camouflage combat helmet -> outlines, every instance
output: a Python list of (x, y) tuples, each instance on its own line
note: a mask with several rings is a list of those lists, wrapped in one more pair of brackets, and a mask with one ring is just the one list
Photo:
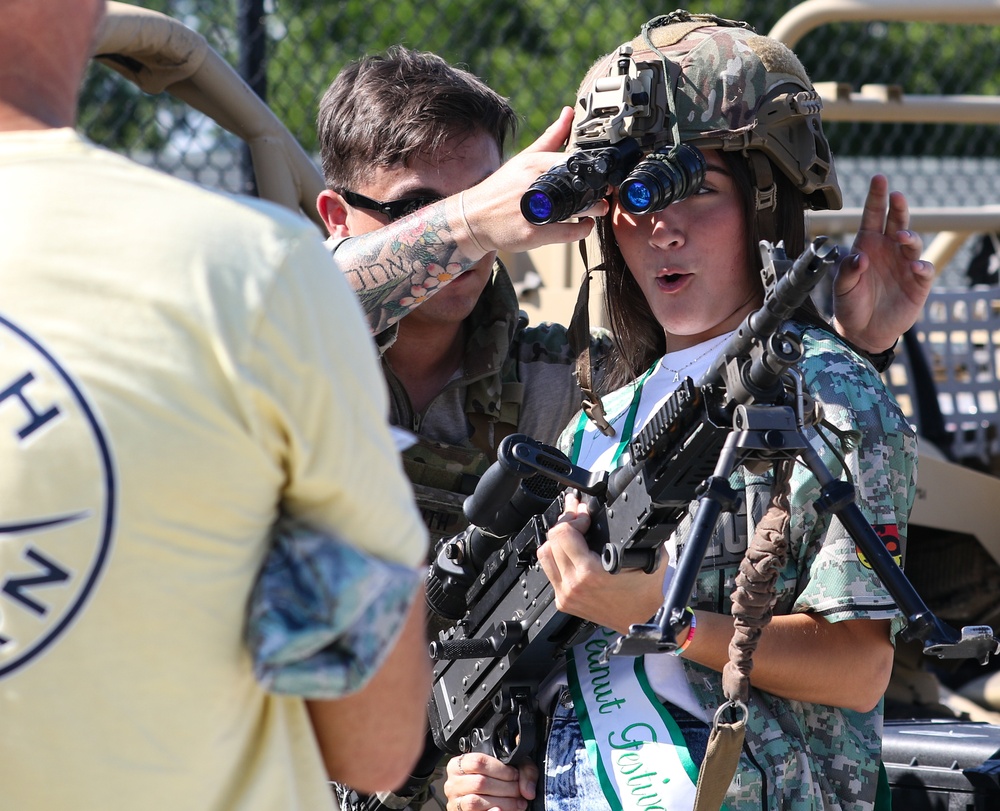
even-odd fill
[(821, 101), (796, 55), (782, 43), (757, 34), (747, 23), (679, 10), (646, 22), (639, 36), (600, 59), (589, 71), (578, 93), (579, 108), (573, 135), (574, 145), (584, 147), (590, 141), (615, 141), (630, 135), (647, 151), (683, 142), (700, 148), (742, 152), (749, 158), (758, 194), (757, 209), (761, 213), (774, 206), (774, 189), (769, 166), (759, 157), (764, 154), (803, 192), (808, 208), (839, 209), (843, 204), (831, 153), (820, 123)]

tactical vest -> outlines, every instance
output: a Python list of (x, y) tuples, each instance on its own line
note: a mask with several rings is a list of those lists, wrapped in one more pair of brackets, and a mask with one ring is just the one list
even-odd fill
[(499, 371), (483, 380), (476, 380), (466, 387), (464, 410), (472, 431), (467, 440), (459, 445), (419, 437), (417, 443), (403, 453), (403, 463), (431, 537), (431, 549), (440, 539), (453, 537), (468, 525), (462, 510), (464, 499), (472, 493), (481, 476), (496, 459), (496, 449), (503, 437), (516, 432), (523, 398), (523, 384), (520, 380), (516, 353), (511, 352), (528, 320), (519, 310), (516, 294), (503, 265), (498, 260), (491, 284), (487, 287), (469, 318), (469, 323), (476, 325), (466, 343), (467, 354), (486, 351), (503, 352), (503, 359)]

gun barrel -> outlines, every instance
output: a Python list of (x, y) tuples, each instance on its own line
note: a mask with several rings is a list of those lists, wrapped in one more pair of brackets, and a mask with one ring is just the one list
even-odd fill
[[(747, 389), (739, 392), (734, 385), (728, 395), (734, 406), (738, 402), (748, 403), (757, 395), (775, 388), (784, 369), (797, 360), (792, 350), (780, 341), (772, 341), (784, 324), (808, 298), (830, 268), (839, 258), (839, 248), (824, 235), (814, 239), (766, 293), (762, 306), (748, 315), (719, 353), (709, 369), (697, 383), (702, 387), (715, 387), (727, 382), (726, 367), (735, 359), (742, 359), (745, 363), (754, 362), (754, 355), (772, 356), (754, 365), (752, 380), (748, 373), (742, 383)], [(783, 250), (776, 248), (776, 252), (783, 254)]]
[(759, 337), (772, 334), (805, 302), (831, 265), (839, 258), (839, 248), (825, 236), (818, 236), (792, 264), (788, 271), (778, 280), (770, 294), (766, 296), (763, 306), (750, 316), (754, 333)]

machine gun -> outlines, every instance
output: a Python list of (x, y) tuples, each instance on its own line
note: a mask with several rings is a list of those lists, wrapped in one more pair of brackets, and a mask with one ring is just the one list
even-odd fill
[(435, 664), (426, 749), (411, 780), (394, 794), (417, 793), (444, 755), (481, 750), (515, 766), (534, 758), (544, 730), (537, 697), (540, 684), (557, 667), (567, 649), (591, 636), (594, 625), (557, 610), (553, 590), (535, 555), (562, 510), (566, 487), (586, 495), (592, 516), (587, 541), (610, 573), (626, 569), (656, 570), (661, 547), (697, 498), (699, 507), (661, 609), (649, 624), (635, 625), (608, 650), (609, 654), (634, 655), (675, 650), (678, 631), (686, 631), (683, 615), (720, 512), (737, 507), (727, 479), (736, 465), (801, 457), (824, 486), (821, 508), (837, 514), (907, 618), (904, 636), (923, 640), (925, 652), (944, 658), (985, 658), (1000, 648), (988, 625), (963, 628), (961, 634), (939, 621), (924, 604), (853, 501), (853, 486), (833, 478), (805, 437), (804, 429), (818, 419), (794, 367), (803, 356), (800, 341), (782, 327), (838, 258), (837, 248), (819, 237), (792, 263), (781, 248), (762, 243), (766, 294), (763, 306), (745, 319), (698, 383), (686, 378), (630, 443), (616, 471), (593, 473), (576, 466), (561, 451), (518, 433), (500, 443), (498, 458), (463, 506), (471, 527), (440, 545), (427, 577), (427, 602), (434, 615), (451, 623), (429, 647)]
[[(781, 429), (798, 424), (797, 404), (784, 385), (784, 373), (802, 357), (798, 339), (782, 330), (785, 320), (803, 303), (837, 257), (836, 247), (819, 238), (792, 264), (780, 248), (766, 247), (765, 264), (770, 284), (763, 306), (744, 321), (697, 386), (688, 377), (630, 443), (622, 465), (612, 473), (592, 473), (575, 466), (559, 451), (522, 435), (508, 436), (500, 446), (497, 459), (464, 506), (472, 527), (441, 546), (427, 578), (427, 600), (432, 611), (454, 622), (430, 647), (435, 664), (433, 693), (429, 702), (430, 729), (436, 746), (444, 752), (486, 751), (513, 765), (531, 758), (540, 739), (536, 696), (539, 683), (555, 668), (565, 650), (591, 634), (590, 624), (556, 610), (553, 589), (537, 562), (536, 552), (562, 509), (561, 488), (573, 488), (589, 497), (591, 517), (588, 541), (610, 573), (625, 569), (655, 570), (660, 549), (712, 475), (735, 425), (767, 423), (755, 433), (780, 441)], [(761, 443), (746, 452), (765, 459), (787, 450)], [(668, 623), (662, 649), (676, 647)]]

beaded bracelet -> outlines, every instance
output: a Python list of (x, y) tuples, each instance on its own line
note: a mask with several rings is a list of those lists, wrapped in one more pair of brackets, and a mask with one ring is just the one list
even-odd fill
[(686, 638), (678, 647), (671, 651), (672, 655), (679, 656), (687, 649), (694, 637), (697, 623), (696, 616), (689, 605), (685, 610), (690, 616), (690, 621)]

